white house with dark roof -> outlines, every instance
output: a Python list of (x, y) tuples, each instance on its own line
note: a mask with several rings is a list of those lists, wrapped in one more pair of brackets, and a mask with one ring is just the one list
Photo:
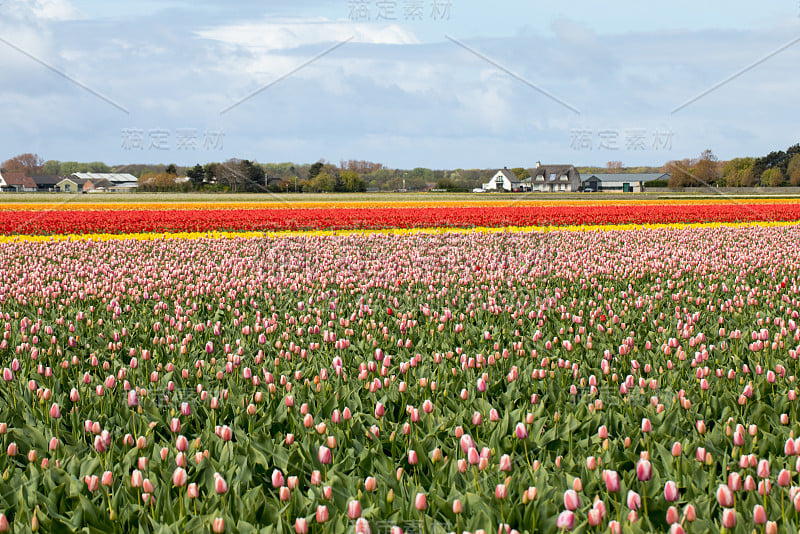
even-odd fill
[(523, 190), (524, 184), (524, 180), (520, 180), (513, 172), (506, 168), (497, 171), (487, 183), (483, 184), (482, 188), (486, 191), (508, 191), (510, 192)]

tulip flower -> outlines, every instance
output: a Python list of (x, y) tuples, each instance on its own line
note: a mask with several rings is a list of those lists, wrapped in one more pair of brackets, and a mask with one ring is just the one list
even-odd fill
[(296, 518), (295, 523), (295, 530), (296, 534), (307, 534), (309, 529), (307, 519), (303, 518)]
[(627, 507), (631, 510), (635, 511), (641, 508), (641, 498), (639, 494), (631, 490), (629, 490), (627, 495), (626, 500)]
[(570, 511), (576, 511), (580, 506), (580, 501), (576, 491), (570, 489), (565, 492), (563, 498), (565, 508)]
[(415, 508), (419, 511), (423, 511), (427, 509), (427, 501), (425, 493), (417, 493), (415, 497), (414, 502)]
[(641, 481), (649, 481), (652, 477), (652, 468), (651, 464), (648, 460), (644, 459), (640, 459), (637, 464), (636, 468), (637, 478)]
[(358, 519), (361, 515), (361, 503), (357, 500), (351, 500), (348, 504), (348, 517), (351, 519)]
[(560, 513), (557, 519), (556, 524), (557, 528), (563, 530), (570, 531), (574, 528), (575, 520), (575, 516), (574, 512), (567, 510)]
[(605, 482), (607, 491), (610, 493), (615, 493), (620, 491), (620, 479), (618, 473), (615, 471), (604, 470), (602, 474), (603, 480)]
[(753, 515), (753, 522), (758, 525), (766, 524), (767, 520), (767, 515), (765, 509), (762, 505), (758, 504), (754, 506)]
[(177, 487), (182, 487), (186, 485), (188, 476), (186, 471), (183, 467), (179, 467), (174, 470), (172, 479), (173, 481), (173, 485)]
[(321, 445), (318, 451), (318, 458), (320, 463), (326, 465), (331, 464), (332, 460), (332, 455), (331, 451), (327, 446)]
[(224, 519), (220, 517), (216, 517), (213, 521), (212, 526), (212, 530), (215, 534), (219, 534), (225, 532), (225, 524)]
[(679, 491), (677, 485), (674, 481), (666, 481), (664, 488), (664, 496), (666, 501), (671, 502), (677, 501), (679, 497)]
[(228, 492), (228, 487), (227, 483), (223, 477), (218, 473), (214, 473), (214, 484), (215, 490), (217, 494), (223, 495)]

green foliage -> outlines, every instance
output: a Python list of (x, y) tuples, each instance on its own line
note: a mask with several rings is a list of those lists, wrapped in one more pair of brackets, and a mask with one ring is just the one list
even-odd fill
[(784, 176), (779, 167), (768, 168), (762, 175), (761, 178), (761, 185), (771, 187), (776, 187), (784, 185)]
[(61, 163), (56, 160), (48, 160), (43, 164), (42, 174), (49, 175), (56, 175), (60, 174)]
[(523, 180), (527, 178), (532, 177), (531, 176), (530, 172), (526, 169), (521, 167), (516, 167), (518, 168), (512, 168), (511, 170), (516, 176), (519, 180)]

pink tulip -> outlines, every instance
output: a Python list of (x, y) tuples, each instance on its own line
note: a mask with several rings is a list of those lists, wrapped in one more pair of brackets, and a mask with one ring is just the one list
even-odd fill
[(216, 534), (220, 534), (225, 532), (225, 525), (224, 518), (218, 517), (213, 520), (212, 527), (212, 531)]
[(664, 489), (664, 496), (666, 501), (671, 502), (677, 501), (679, 497), (679, 491), (677, 485), (674, 481), (666, 481)]
[(763, 459), (758, 462), (757, 471), (757, 475), (761, 478), (770, 478), (770, 467), (768, 459)]
[(723, 509), (721, 522), (723, 527), (727, 529), (731, 529), (735, 528), (737, 522), (736, 518), (736, 514), (735, 510), (730, 508)]
[(199, 490), (197, 485), (196, 483), (192, 483), (188, 485), (187, 490), (187, 496), (190, 498), (198, 498), (199, 494)]
[(182, 487), (186, 485), (188, 477), (186, 470), (181, 467), (179, 467), (174, 470), (173, 475), (173, 485), (177, 487)]
[(307, 519), (303, 518), (296, 518), (295, 523), (295, 530), (296, 534), (307, 534), (309, 529)]
[(415, 508), (419, 511), (423, 511), (427, 509), (427, 501), (425, 493), (417, 493), (415, 497), (414, 502)]
[(221, 495), (227, 493), (228, 489), (227, 483), (223, 477), (218, 473), (214, 473), (214, 485), (216, 493)]
[(577, 510), (580, 506), (580, 502), (579, 497), (576, 491), (572, 489), (566, 490), (563, 496), (564, 506), (567, 510), (572, 511)]
[(724, 508), (732, 508), (734, 501), (733, 493), (725, 483), (717, 487), (716, 496), (717, 500), (720, 506)]
[(111, 471), (106, 471), (102, 474), (101, 479), (101, 481), (102, 485), (107, 487), (112, 486), (113, 482), (113, 475)]
[(608, 492), (613, 493), (620, 491), (620, 479), (618, 473), (615, 471), (604, 470), (602, 475)]
[(321, 464), (332, 464), (332, 455), (331, 451), (327, 446), (321, 445), (318, 451), (318, 459)]
[(61, 417), (61, 413), (59, 405), (57, 403), (53, 403), (51, 406), (49, 413), (51, 418), (55, 419), (59, 419)]
[(495, 493), (495, 497), (498, 499), (502, 500), (506, 498), (507, 496), (507, 488), (505, 484), (499, 484), (496, 486)]
[(565, 510), (560, 513), (557, 519), (556, 525), (558, 529), (570, 531), (574, 528), (575, 520), (575, 515), (573, 511)]
[(521, 440), (525, 440), (528, 436), (528, 432), (526, 426), (522, 423), (517, 423), (515, 430), (516, 437)]
[(131, 477), (131, 487), (138, 488), (142, 487), (143, 483), (143, 476), (141, 472), (137, 469), (132, 472)]
[(281, 471), (277, 469), (274, 469), (271, 476), (271, 481), (274, 488), (279, 488), (285, 484), (285, 480), (283, 475)]
[(753, 512), (753, 519), (754, 523), (758, 525), (765, 524), (767, 521), (767, 515), (765, 509), (762, 505), (758, 504), (759, 505), (755, 505)]
[(358, 519), (361, 515), (361, 503), (357, 500), (351, 500), (348, 504), (348, 517), (351, 519)]
[(635, 511), (641, 508), (641, 498), (639, 494), (629, 489), (626, 500), (627, 507), (631, 510)]
[(652, 468), (651, 464), (648, 460), (644, 459), (640, 459), (637, 464), (636, 468), (637, 478), (641, 481), (649, 481), (652, 477)]
[(679, 512), (675, 506), (670, 506), (667, 511), (666, 516), (666, 520), (669, 525), (671, 525), (679, 522)]

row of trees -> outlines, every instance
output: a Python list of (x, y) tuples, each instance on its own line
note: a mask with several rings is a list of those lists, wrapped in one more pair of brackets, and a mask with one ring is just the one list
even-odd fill
[[(360, 192), (374, 190), (421, 190), (433, 188), (455, 191), (468, 191), (483, 184), (495, 173), (496, 169), (472, 169), (434, 170), (420, 167), (408, 170), (390, 169), (379, 163), (363, 160), (343, 160), (337, 165), (321, 160), (312, 164), (276, 163), (263, 164), (245, 159), (233, 159), (185, 167), (171, 165), (128, 165), (112, 168), (102, 162), (46, 161), (36, 154), (26, 153), (7, 160), (2, 164), (2, 171), (20, 171), (32, 176), (41, 174), (66, 175), (78, 172), (128, 172), (138, 177), (141, 189), (147, 191), (184, 191), (215, 190), (237, 192)], [(736, 158), (729, 161), (720, 161), (711, 150), (704, 151), (699, 157), (670, 161), (662, 167), (624, 167), (620, 161), (609, 161), (605, 167), (578, 167), (582, 174), (602, 172), (624, 173), (637, 172), (670, 172), (669, 187), (727, 186), (732, 187), (800, 185), (800, 143), (784, 151), (772, 152), (765, 156)], [(511, 169), (521, 180), (531, 176), (531, 170), (523, 167)]]
[(78, 172), (93, 172), (106, 173), (111, 172), (111, 168), (103, 162), (93, 162), (83, 163), (72, 161), (67, 161), (63, 162), (55, 160), (48, 160), (46, 161), (37, 154), (25, 153), (6, 160), (0, 167), (1, 171), (12, 172), (24, 172), (27, 176), (44, 175), (69, 175)]
[(772, 152), (765, 156), (756, 158), (750, 157), (735, 158), (729, 161), (719, 161), (710, 149), (705, 151), (699, 157), (667, 162), (663, 170), (671, 174), (669, 187), (721, 186), (728, 187), (749, 187), (758, 186), (777, 187), (789, 185), (800, 186), (800, 144), (796, 144), (783, 151)]

